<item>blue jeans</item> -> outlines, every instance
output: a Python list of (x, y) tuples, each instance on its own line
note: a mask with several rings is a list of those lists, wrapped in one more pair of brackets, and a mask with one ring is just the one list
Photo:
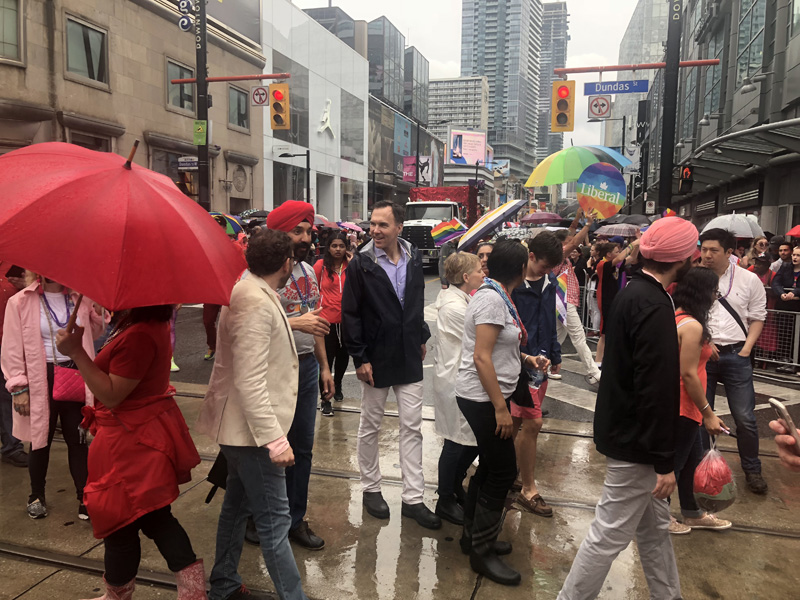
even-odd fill
[[(754, 412), (755, 406), (755, 397), (752, 365), (749, 357), (741, 357), (735, 352), (720, 353), (718, 361), (709, 360), (706, 367), (708, 379), (706, 397), (712, 408), (714, 408), (716, 388), (718, 381), (724, 385), (729, 405), (736, 427), (737, 444), (743, 471), (747, 473), (761, 473), (761, 462), (758, 456), (759, 448), (758, 429)], [(703, 448), (708, 449), (710, 445), (707, 433), (703, 430)]]
[(23, 443), (12, 435), (13, 421), (12, 415), (13, 405), (13, 400), (6, 388), (6, 380), (1, 370), (0, 373), (0, 445), (0, 454), (7, 456), (11, 455), (23, 450)]
[(260, 545), (269, 574), (280, 598), (284, 600), (308, 600), (302, 589), (300, 576), (288, 538), (290, 521), (288, 501), (286, 494), (284, 469), (274, 465), (269, 458), (269, 452), (266, 448), (252, 447), (238, 447), (222, 445), (221, 449), (227, 461), (228, 471), (225, 496), (219, 518), (216, 543), (216, 560), (210, 577), (211, 589), (210, 600), (223, 600), (239, 589), (242, 583), (238, 570), (244, 539), (247, 517), (252, 514), (260, 540)]
[(299, 381), (297, 401), (294, 418), (287, 437), (295, 457), (295, 465), (286, 469), (286, 486), (291, 518), (291, 529), (298, 527), (305, 517), (308, 499), (308, 491), (311, 469), (317, 409), (317, 401), (319, 374), (319, 367), (315, 357), (309, 354), (299, 362)]

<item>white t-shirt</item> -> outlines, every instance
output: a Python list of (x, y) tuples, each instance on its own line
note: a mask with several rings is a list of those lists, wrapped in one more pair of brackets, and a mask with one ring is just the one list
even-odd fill
[[(288, 319), (299, 317), (310, 310), (314, 310), (320, 306), (320, 292), (315, 273), (312, 266), (304, 262), (299, 262), (294, 265), (292, 276), (285, 287), (278, 290), (282, 306)], [(294, 338), (298, 355), (303, 355), (314, 351), (315, 336), (299, 331), (293, 331)], [(307, 310), (303, 310), (303, 300), (306, 301)]]
[[(40, 329), (47, 362), (50, 363), (54, 362), (53, 355), (53, 351), (55, 336), (57, 331), (65, 326), (73, 308), (71, 300), (61, 292), (45, 292), (44, 296), (47, 300), (51, 311), (56, 317), (55, 322), (44, 304), (40, 302)], [(56, 363), (67, 362), (71, 360), (69, 357), (63, 355), (56, 349)], [(69, 312), (65, 303), (65, 297), (69, 305)], [(52, 326), (52, 338), (49, 330)], [(49, 318), (50, 324), (47, 323)]]
[(490, 398), (481, 384), (473, 358), (475, 347), (477, 325), (484, 324), (499, 325), (503, 327), (493, 348), (492, 360), (502, 394), (506, 398), (510, 397), (516, 388), (521, 369), (520, 352), (520, 341), (521, 331), (514, 321), (503, 299), (495, 289), (486, 288), (477, 290), (466, 311), (461, 360), (456, 380), (455, 393), (461, 398), (481, 402), (489, 402)]

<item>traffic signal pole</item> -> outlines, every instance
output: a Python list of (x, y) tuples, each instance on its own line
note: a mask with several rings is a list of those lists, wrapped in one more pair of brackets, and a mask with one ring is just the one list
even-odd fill
[(662, 126), (662, 136), (658, 201), (659, 206), (669, 208), (671, 204), (672, 194), (672, 178), (674, 166), (675, 140), (680, 62), (680, 46), (683, 18), (683, 0), (669, 0), (669, 19), (666, 56), (666, 67), (664, 81), (664, 92)]
[(198, 203), (206, 210), (211, 211), (210, 192), (209, 136), (207, 125), (209, 104), (208, 100), (207, 63), (207, 17), (205, 0), (199, 0), (194, 3), (195, 13), (195, 24), (196, 62), (198, 109), (197, 119), (206, 123), (206, 133), (204, 143), (198, 146)]

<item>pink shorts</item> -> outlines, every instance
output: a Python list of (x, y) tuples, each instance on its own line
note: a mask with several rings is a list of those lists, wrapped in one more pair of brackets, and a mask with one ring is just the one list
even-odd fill
[(529, 405), (525, 406), (518, 405), (514, 400), (510, 401), (510, 408), (511, 416), (525, 420), (542, 419), (542, 400), (544, 399), (549, 382), (545, 381), (538, 390), (535, 392), (529, 388), (531, 400)]

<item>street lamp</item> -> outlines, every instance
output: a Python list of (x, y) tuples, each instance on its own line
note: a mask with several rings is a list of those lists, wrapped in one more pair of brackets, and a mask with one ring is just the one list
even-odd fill
[(399, 177), (393, 172), (380, 172), (372, 171), (372, 202), (374, 206), (376, 198), (376, 175), (388, 176), (392, 176), (394, 179)]
[(759, 89), (753, 84), (762, 82), (766, 80), (767, 76), (775, 74), (772, 72), (763, 72), (751, 77), (747, 77), (743, 78), (743, 85), (741, 89), (741, 93), (751, 93), (756, 91)]
[(717, 120), (723, 116), (722, 113), (715, 113), (711, 114), (707, 113), (704, 113), (703, 118), (698, 122), (698, 126), (703, 127), (710, 125), (710, 120), (713, 119)]
[(426, 124), (422, 124), (420, 120), (416, 119), (416, 147), (415, 170), (415, 187), (419, 187), (419, 170), (420, 140), (420, 129), (422, 125), (427, 129), (429, 126), (447, 124), (451, 122), (450, 120), (442, 120)]
[(681, 149), (685, 148), (685, 143), (694, 144), (695, 140), (695, 138), (681, 138), (676, 146), (676, 149)]
[(291, 158), (305, 156), (306, 158), (306, 201), (311, 204), (310, 177), (310, 149), (303, 153), (299, 154), (285, 153), (280, 154), (279, 157), (284, 158)]

